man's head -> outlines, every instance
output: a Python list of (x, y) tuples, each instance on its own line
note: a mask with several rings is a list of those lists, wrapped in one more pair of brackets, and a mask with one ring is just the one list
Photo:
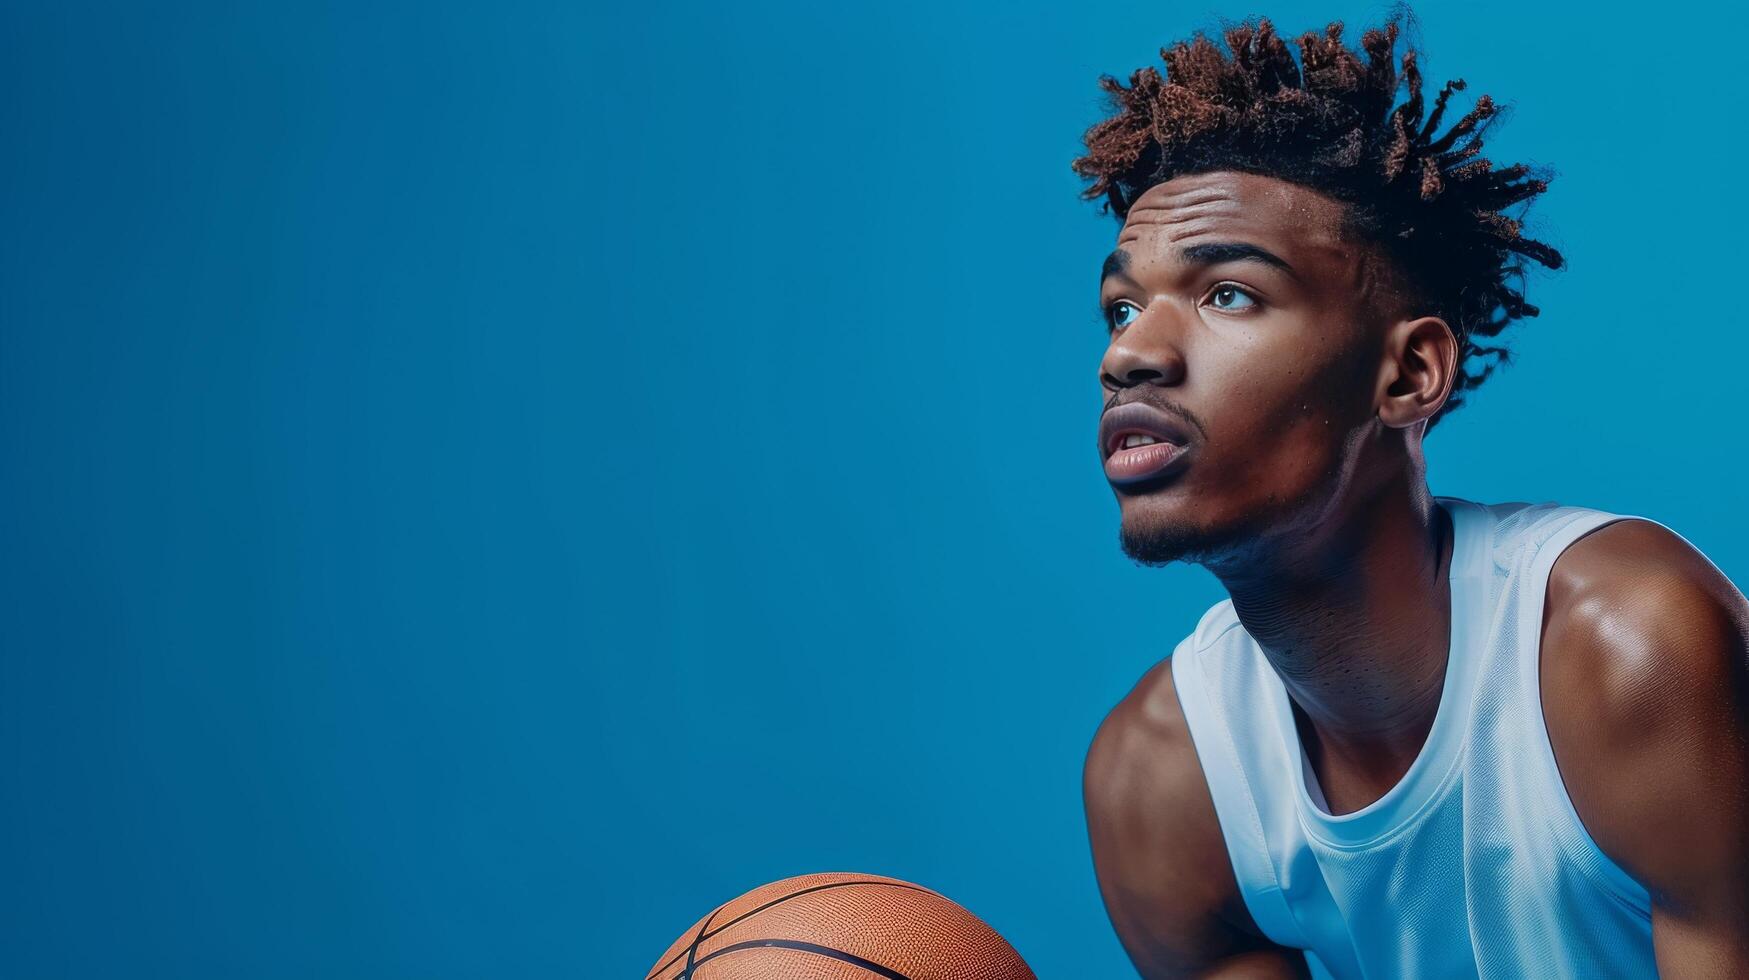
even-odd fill
[(1225, 50), (1203, 35), (1161, 51), (1168, 70), (1139, 69), (1126, 87), (1108, 75), (1100, 80), (1117, 112), (1086, 132), (1087, 153), (1073, 165), (1123, 224), (1102, 275), (1100, 305), (1110, 340), (1100, 371), (1104, 405), (1099, 451), (1123, 511), (1122, 546), (1137, 561), (1243, 562), (1249, 553), (1318, 528), (1387, 486), (1421, 478), (1420, 439), (1508, 354), (1487, 342), (1517, 318), (1537, 315), (1518, 286), (1527, 259), (1557, 269), (1563, 260), (1550, 246), (1520, 236), (1521, 222), (1505, 213), (1539, 195), (1547, 183), (1522, 165), (1497, 168), (1480, 156), (1481, 137), (1498, 110), (1485, 95), (1444, 133), (1439, 130), (1457, 81), (1425, 104), (1413, 49), (1395, 66), (1396, 24), (1365, 33), (1359, 53), (1342, 45), (1340, 24), (1299, 38), (1297, 59), (1266, 20), (1228, 29)]

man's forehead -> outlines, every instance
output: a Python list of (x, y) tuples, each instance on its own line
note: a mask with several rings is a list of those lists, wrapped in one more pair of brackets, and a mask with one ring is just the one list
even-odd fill
[(1229, 238), (1235, 235), (1268, 239), (1280, 246), (1337, 246), (1343, 217), (1341, 204), (1310, 189), (1279, 179), (1237, 171), (1179, 176), (1149, 188), (1133, 202), (1118, 236), (1119, 249), (1152, 238), (1164, 245), (1183, 245), (1209, 238)]

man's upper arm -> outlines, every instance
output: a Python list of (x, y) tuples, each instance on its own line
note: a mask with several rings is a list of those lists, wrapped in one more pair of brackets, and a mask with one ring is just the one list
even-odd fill
[(1661, 974), (1678, 977), (1749, 977), (1749, 608), (1740, 592), (1705, 558), (1672, 533), (1646, 521), (1622, 521), (1603, 527), (1569, 546), (1551, 571), (1544, 621), (1542, 698), (1552, 746), (1574, 808), (1600, 848), (1647, 888), (1652, 897), (1654, 946)]
[(1136, 967), (1147, 978), (1197, 976), (1295, 977), (1303, 975), (1303, 953), (1282, 951), (1258, 936), (1242, 903), (1211, 798), (1174, 689), (1169, 660), (1154, 668), (1106, 719), (1089, 750), (1083, 783), (1090, 839), (1101, 891), (1114, 927)]

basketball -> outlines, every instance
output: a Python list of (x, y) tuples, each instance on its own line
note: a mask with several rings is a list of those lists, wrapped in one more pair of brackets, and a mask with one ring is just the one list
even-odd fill
[(1018, 980), (1036, 980), (1016, 951), (998, 934), (970, 912), (934, 891), (897, 879), (850, 873), (827, 873), (795, 877), (764, 885), (715, 909), (678, 938), (647, 973), (647, 980)]

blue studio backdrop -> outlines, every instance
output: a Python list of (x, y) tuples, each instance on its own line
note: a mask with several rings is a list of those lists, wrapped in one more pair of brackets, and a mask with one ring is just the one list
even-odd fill
[[(837, 869), (893, 875), (937, 888), (991, 923), (1048, 979), (1133, 976), (1103, 913), (1087, 851), (1078, 785), (1084, 749), (1103, 713), (1223, 595), (1200, 568), (1137, 568), (1116, 547), (1116, 507), (1097, 463), (1098, 264), (1116, 239), (1068, 167), (1102, 108), (1096, 77), (1157, 63), (1159, 46), (1225, 18), (1265, 12), (1285, 31), (1380, 21), (1383, 4), (1282, 2), (1254, 9), (1198, 3), (655, 3), (5, 4), (0, 24), (0, 969), (5, 977), (641, 977), (671, 940), (710, 907), (770, 879)], [(1509, 332), (1518, 355), (1429, 439), (1434, 491), (1488, 501), (1555, 500), (1659, 518), (1742, 581), (1749, 571), (1737, 454), (1738, 368), (1749, 356), (1730, 288), (1742, 256), (1741, 145), (1727, 101), (1739, 69), (1691, 30), (1731, 43), (1746, 27), (1740, 5), (1565, 5), (1489, 1), (1419, 5), (1430, 80), (1459, 76), (1516, 106), (1493, 151), (1559, 171), (1532, 227), (1567, 251), (1571, 269), (1530, 282), (1544, 315)]]

